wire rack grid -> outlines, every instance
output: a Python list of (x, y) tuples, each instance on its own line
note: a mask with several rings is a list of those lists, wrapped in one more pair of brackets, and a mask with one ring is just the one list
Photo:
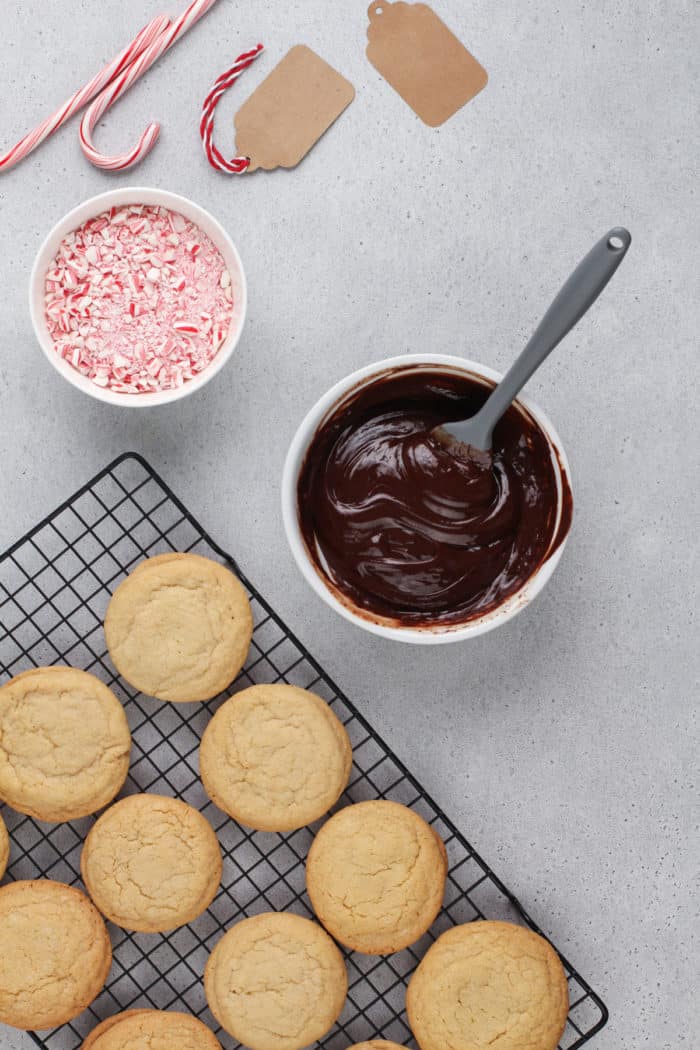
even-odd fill
[[(206, 704), (168, 705), (134, 691), (117, 674), (106, 653), (102, 625), (109, 597), (122, 578), (144, 557), (165, 551), (193, 551), (231, 565), (249, 590), (256, 626), (248, 661), (229, 694), (256, 683), (285, 682), (313, 690), (327, 700), (346, 727), (352, 741), (354, 761), (350, 784), (339, 805), (372, 798), (388, 798), (412, 807), (434, 826), (448, 847), (449, 871), (444, 907), (429, 934), (411, 948), (388, 957), (370, 957), (346, 951), (350, 991), (341, 1019), (320, 1045), (328, 1050), (345, 1050), (350, 1044), (378, 1036), (415, 1048), (404, 1009), (406, 982), (427, 948), (446, 927), (480, 918), (499, 918), (539, 927), (247, 580), (232, 560), (208, 535), (152, 468), (137, 454), (123, 454), (0, 558), (0, 682), (30, 667), (64, 663), (94, 672), (114, 690), (125, 706), (133, 739), (132, 764), (123, 793), (152, 792), (180, 797), (203, 812), (217, 832), (225, 859), (221, 890), (209, 910), (191, 924), (164, 935), (134, 934), (110, 925), (115, 960), (106, 987), (91, 1007), (70, 1024), (32, 1038), (43, 1050), (75, 1050), (98, 1021), (117, 1011), (140, 1006), (189, 1011), (217, 1030), (204, 998), (202, 976), (207, 957), (222, 933), (240, 918), (263, 911), (288, 909), (310, 917), (303, 864), (316, 827), (280, 835), (248, 831), (224, 815), (206, 797), (198, 775), (198, 746), (204, 727), (225, 696)], [(12, 841), (8, 879), (47, 877), (80, 886), (79, 852), (94, 817), (52, 826), (3, 808)], [(569, 980), (570, 1012), (560, 1050), (577, 1050), (605, 1025), (609, 1014), (600, 998), (562, 956)], [(225, 1050), (239, 1045), (220, 1029), (218, 1036)]]

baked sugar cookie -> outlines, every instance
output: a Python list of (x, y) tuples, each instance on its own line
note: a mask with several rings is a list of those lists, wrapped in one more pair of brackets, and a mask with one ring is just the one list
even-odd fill
[(377, 1040), (372, 1040), (352, 1045), (348, 1050), (405, 1050), (405, 1048), (391, 1041)]
[(10, 847), (10, 841), (6, 826), (0, 813), (0, 881), (3, 877), (8, 866)]
[(156, 795), (138, 794), (120, 800), (98, 819), (87, 836), (81, 856), (81, 872), (86, 888), (97, 907), (111, 921), (127, 930), (143, 932), (163, 932), (191, 922), (206, 909), (215, 897), (222, 875), (222, 856), (216, 836), (210, 824), (197, 810), (180, 800)]
[(244, 665), (252, 637), (253, 623), (250, 605), (245, 589), (235, 576), (221, 564), (198, 555), (173, 553), (156, 556), (143, 562), (119, 585), (108, 606), (104, 627), (107, 646), (116, 669), (135, 689), (160, 699), (175, 702), (203, 701), (216, 696), (230, 684)]
[(317, 834), (309, 852), (306, 869), (307, 890), (316, 915), (331, 934), (348, 948), (368, 954), (387, 954), (398, 951), (413, 943), (428, 930), (440, 910), (444, 894), (447, 866), (445, 847), (438, 835), (418, 814), (404, 806), (390, 801), (367, 801), (348, 806), (331, 817)]
[(163, 1011), (143, 1009), (123, 1012), (107, 1019), (91, 1032), (82, 1045), (82, 1050), (157, 1050), (221, 1050), (220, 1044), (210, 1029), (192, 1015), (171, 1011)]
[(90, 1050), (94, 1045), (97, 1039), (106, 1033), (110, 1028), (119, 1023), (125, 1018), (139, 1014), (149, 1012), (145, 1009), (135, 1009), (126, 1011), (110, 1016), (104, 1020), (93, 1029), (91, 1031), (81, 1045), (81, 1050)]
[(478, 1050), (497, 1045), (500, 1050), (555, 1050), (565, 1027), (568, 1010), (568, 991), (566, 975), (557, 954), (546, 940), (526, 928), (504, 922), (478, 921), (447, 930), (428, 951), (411, 978), (407, 994), (407, 1013), (412, 1030), (422, 1050), (442, 1050), (446, 1047), (458, 1047), (462, 1050)]
[(131, 741), (127, 720), (121, 703), (107, 686), (94, 676), (81, 670), (58, 666), (28, 670), (0, 687), (0, 798), (18, 811), (48, 822), (69, 821), (94, 813), (109, 803), (119, 793), (128, 772)]
[(200, 772), (206, 791), (216, 805), (240, 823), (260, 831), (282, 832), (295, 830), (322, 817), (337, 801), (348, 782), (352, 761), (352, 748), (344, 727), (326, 703), (312, 692), (286, 684), (255, 685), (235, 695), (218, 710), (205, 731), (200, 748)]
[(324, 1037), (342, 1012), (347, 992), (347, 973), (342, 955), (329, 936), (314, 922), (290, 913), (265, 913), (239, 922), (218, 941), (207, 963), (204, 979), (206, 996), (213, 1015), (228, 1033), (251, 1050), (299, 1050)]
[(34, 881), (17, 881), (0, 888), (0, 1022), (25, 1030), (43, 1030), (64, 1024), (78, 1015), (96, 998), (105, 984), (111, 965), (111, 944), (103, 919), (85, 895), (76, 889), (54, 881), (43, 879)]

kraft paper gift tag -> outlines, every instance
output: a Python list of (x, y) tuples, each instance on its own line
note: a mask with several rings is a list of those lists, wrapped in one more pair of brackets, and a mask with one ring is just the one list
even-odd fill
[(294, 46), (239, 110), (234, 119), (237, 153), (250, 158), (249, 172), (259, 168), (269, 170), (279, 167), (294, 168), (355, 97), (354, 88), (349, 82), (307, 46)]
[(375, 0), (368, 9), (369, 18), (367, 56), (372, 64), (423, 121), (432, 128), (441, 125), (484, 88), (488, 78), (486, 71), (430, 7), (422, 3), (389, 2), (385, 0)]

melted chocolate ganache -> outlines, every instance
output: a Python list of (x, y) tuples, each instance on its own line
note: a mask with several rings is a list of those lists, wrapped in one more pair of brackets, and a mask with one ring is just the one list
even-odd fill
[(564, 510), (556, 535), (557, 483), (549, 443), (531, 416), (511, 405), (495, 429), (491, 456), (458, 457), (430, 433), (442, 423), (472, 416), (485, 401), (492, 386), (461, 373), (411, 366), (390, 370), (346, 399), (316, 432), (302, 467), (298, 484), (298, 510), (302, 534), (316, 568), (351, 605), (364, 614), (408, 626), (464, 623), (497, 607), (522, 586), (567, 535), (571, 519), (571, 494), (564, 476)]

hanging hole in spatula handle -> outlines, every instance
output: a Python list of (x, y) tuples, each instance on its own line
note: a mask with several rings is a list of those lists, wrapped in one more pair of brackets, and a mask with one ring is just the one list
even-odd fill
[(617, 227), (611, 230), (607, 237), (607, 247), (614, 253), (623, 255), (631, 245), (631, 234), (625, 228)]

